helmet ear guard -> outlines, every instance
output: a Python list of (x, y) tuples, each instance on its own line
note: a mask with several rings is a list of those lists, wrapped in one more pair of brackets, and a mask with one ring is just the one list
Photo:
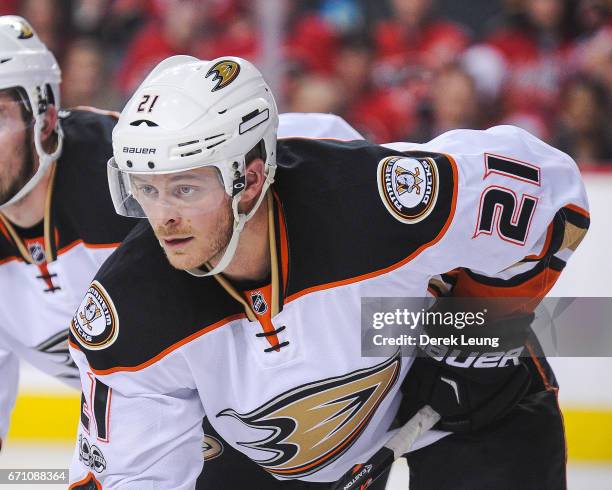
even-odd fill
[(1, 16), (0, 21), (0, 74), (0, 89), (17, 88), (34, 120), (33, 128), (35, 148), (38, 156), (39, 166), (33, 177), (13, 196), (6, 202), (0, 204), (0, 209), (16, 203), (28, 194), (40, 181), (53, 161), (60, 156), (63, 142), (63, 134), (59, 120), (56, 124), (57, 145), (52, 153), (47, 153), (42, 144), (41, 137), (48, 106), (52, 104), (59, 109), (59, 85), (61, 81), (61, 73), (54, 56), (40, 40), (27, 21), (19, 16)]

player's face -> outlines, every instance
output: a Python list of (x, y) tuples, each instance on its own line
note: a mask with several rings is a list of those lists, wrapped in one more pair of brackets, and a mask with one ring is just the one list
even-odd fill
[(32, 147), (30, 125), (23, 120), (22, 103), (17, 101), (7, 90), (0, 90), (0, 146), (2, 150), (0, 158), (0, 204), (7, 202), (31, 179), (35, 172), (35, 164)]
[(229, 200), (215, 168), (208, 167), (174, 174), (156, 175), (133, 175), (132, 180), (134, 194), (147, 216), (172, 266), (181, 270), (193, 268), (220, 257), (229, 242), (232, 233), (233, 217)]

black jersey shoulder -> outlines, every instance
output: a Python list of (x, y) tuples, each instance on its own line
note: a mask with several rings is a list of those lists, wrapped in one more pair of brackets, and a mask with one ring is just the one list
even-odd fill
[[(443, 234), (453, 213), (456, 194), (456, 175), (451, 158), (441, 154), (420, 152), (404, 153), (364, 141), (343, 141), (290, 138), (279, 140), (277, 152), (278, 167), (274, 186), (282, 204), (288, 233), (290, 256), (290, 275), (287, 294), (292, 294), (307, 288), (372, 273), (394, 265), (432, 244)], [(377, 179), (380, 161), (395, 156), (434, 159), (438, 174), (438, 191), (436, 203), (429, 214), (421, 222), (408, 224), (397, 220), (384, 205)]]
[[(227, 294), (212, 277), (195, 277), (183, 271), (174, 269), (169, 263), (148, 222), (144, 219), (132, 231), (101, 267), (94, 280), (102, 286), (104, 298), (115, 310), (118, 329), (116, 339), (109, 346), (99, 349), (91, 349), (76, 338), (74, 318), (71, 327), (71, 339), (87, 356), (90, 366), (98, 371), (124, 367), (132, 368), (149, 362), (161, 353), (174, 346), (190, 336), (216, 324), (223, 324), (228, 317), (245, 313), (241, 305)], [(75, 316), (79, 315), (87, 302), (87, 294)]]
[(79, 239), (91, 244), (108, 244), (120, 242), (136, 223), (132, 220), (120, 216), (115, 213), (109, 191), (107, 177), (107, 161), (112, 155), (112, 131), (117, 119), (113, 115), (86, 110), (61, 111), (61, 123), (64, 134), (63, 151), (58, 161), (53, 192), (53, 224), (59, 231), (60, 239), (59, 248)]

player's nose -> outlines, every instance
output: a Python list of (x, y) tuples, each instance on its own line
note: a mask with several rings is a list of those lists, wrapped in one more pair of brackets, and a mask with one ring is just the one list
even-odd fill
[(155, 207), (155, 215), (152, 220), (155, 225), (160, 225), (165, 226), (172, 225), (176, 225), (180, 224), (182, 219), (178, 210), (174, 207), (167, 204), (163, 204)]

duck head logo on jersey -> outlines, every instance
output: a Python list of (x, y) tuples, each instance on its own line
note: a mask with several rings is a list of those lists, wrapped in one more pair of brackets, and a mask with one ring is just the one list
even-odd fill
[(266, 302), (263, 294), (259, 291), (255, 291), (250, 294), (253, 311), (259, 315), (263, 315), (268, 309), (268, 306)]
[(214, 75), (212, 81), (217, 81), (216, 85), (212, 88), (212, 92), (219, 90), (227, 86), (235, 80), (240, 71), (240, 65), (234, 61), (228, 60), (222, 60), (214, 65), (207, 73), (204, 78)]
[(96, 350), (107, 348), (114, 343), (118, 335), (119, 327), (119, 322), (115, 307), (107, 292), (99, 282), (93, 281), (88, 290), (82, 302), (72, 320), (70, 326), (72, 332), (78, 341), (87, 349)]
[(92, 297), (88, 297), (87, 302), (82, 311), (78, 313), (83, 325), (86, 326), (91, 332), (93, 329), (91, 323), (102, 316), (101, 311)]
[(414, 168), (414, 173), (399, 166), (395, 169), (396, 177), (396, 183), (399, 197), (406, 192), (414, 192), (419, 196), (421, 192), (421, 185), (424, 180), (419, 177), (420, 169), (417, 167)]
[(401, 365), (401, 358), (399, 353), (380, 364), (344, 375), (307, 384), (275, 397), (264, 405), (246, 414), (240, 414), (232, 409), (222, 410), (216, 417), (233, 417), (248, 427), (261, 430), (262, 438), (248, 442), (237, 442), (243, 447), (263, 452), (264, 458), (254, 460), (269, 472), (279, 477), (295, 479), (312, 474), (336, 460), (346, 452), (363, 432), (378, 408), (398, 379)]
[(394, 217), (404, 223), (417, 223), (427, 217), (433, 209), (437, 199), (438, 187), (438, 173), (435, 161), (430, 158), (410, 158), (398, 156), (384, 158), (379, 162), (377, 179), (380, 195), (385, 206)]

